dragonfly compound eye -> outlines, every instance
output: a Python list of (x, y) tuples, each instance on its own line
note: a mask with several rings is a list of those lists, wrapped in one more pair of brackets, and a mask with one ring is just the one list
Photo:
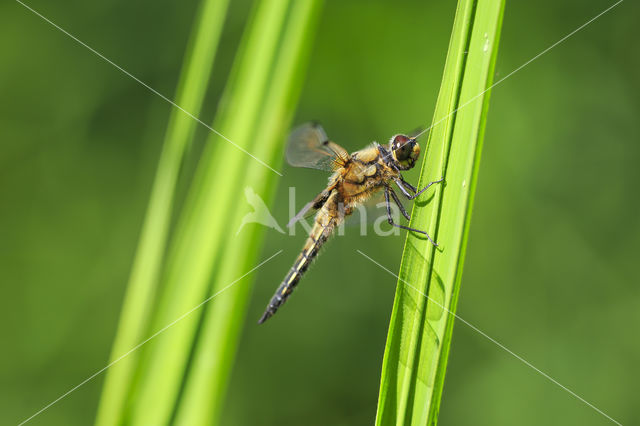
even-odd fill
[(393, 137), (390, 142), (390, 148), (395, 161), (396, 161), (398, 167), (402, 170), (406, 170), (413, 167), (420, 153), (420, 149), (415, 139), (413, 139), (405, 135), (400, 134)]

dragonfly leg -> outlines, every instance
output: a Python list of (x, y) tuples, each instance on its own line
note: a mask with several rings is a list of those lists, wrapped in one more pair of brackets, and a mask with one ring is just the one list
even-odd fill
[[(408, 198), (408, 199), (412, 199), (413, 198), (416, 191), (416, 188), (406, 182), (402, 179), (394, 178), (394, 181), (404, 196)], [(413, 194), (409, 192), (409, 191), (413, 191)]]
[[(434, 184), (442, 182), (444, 179), (444, 177), (439, 180), (428, 183), (426, 186), (418, 191), (417, 189), (407, 182), (402, 179), (395, 179), (396, 184), (401, 190), (406, 197), (411, 200), (416, 198), (424, 192)], [(407, 190), (407, 186), (415, 193), (411, 195)]]
[(390, 187), (388, 187), (388, 190), (393, 200), (398, 207), (403, 216), (409, 221), (411, 218), (402, 204), (394, 190)]
[(389, 196), (390, 192), (390, 188), (385, 186), (385, 197), (387, 213), (388, 223), (393, 226), (410, 231), (416, 232), (425, 235), (430, 242), (436, 247), (438, 246), (425, 231), (423, 231), (405, 226), (400, 224), (396, 224), (393, 219), (391, 212), (391, 208)]
[(444, 181), (444, 177), (442, 177), (442, 178), (436, 181), (433, 181), (429, 183), (423, 188), (420, 190), (416, 192), (415, 197), (417, 197), (423, 193), (425, 191), (431, 186), (434, 184), (439, 183)]
[(415, 194), (417, 191), (416, 187), (413, 186), (413, 185), (406, 181), (404, 179), (402, 176), (400, 176), (400, 180), (405, 187), (408, 188), (409, 188), (410, 191)]

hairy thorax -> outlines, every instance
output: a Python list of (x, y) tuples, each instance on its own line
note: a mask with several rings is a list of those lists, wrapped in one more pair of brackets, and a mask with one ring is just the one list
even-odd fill
[(372, 145), (351, 155), (348, 162), (336, 170), (330, 181), (339, 195), (342, 203), (344, 203), (345, 213), (349, 214), (356, 206), (372, 196), (376, 192), (383, 188), (387, 181), (398, 173), (388, 166), (382, 157), (377, 145)]

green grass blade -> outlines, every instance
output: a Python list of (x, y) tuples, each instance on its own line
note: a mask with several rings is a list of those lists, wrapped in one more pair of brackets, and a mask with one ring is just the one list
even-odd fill
[[(266, 169), (262, 173), (274, 173), (228, 142), (214, 135), (202, 155), (182, 213), (177, 223), (174, 241), (168, 255), (164, 288), (155, 318), (152, 332), (171, 323), (205, 299), (209, 293), (212, 274), (222, 262), (221, 256), (227, 250), (228, 237), (236, 232), (230, 225), (235, 219), (241, 202), (244, 207), (243, 188), (237, 186), (257, 167)], [(214, 127), (241, 147), (266, 161), (275, 158), (277, 144), (273, 144), (265, 151), (256, 135), (256, 129), (260, 123), (264, 106), (273, 82), (270, 78), (273, 69), (277, 66), (283, 25), (290, 11), (291, 1), (258, 2), (236, 58)], [(138, 382), (132, 394), (132, 408), (128, 419), (134, 424), (167, 424), (175, 411), (198, 326), (203, 310), (198, 310), (189, 315), (145, 346)], [(284, 116), (270, 116), (273, 120), (283, 122)]]
[[(245, 315), (251, 288), (249, 284), (253, 277), (248, 276), (211, 302), (206, 311), (175, 423), (179, 425), (211, 424), (220, 418), (224, 396)], [(295, 0), (284, 32), (282, 44), (273, 72), (269, 89), (253, 137), (256, 141), (256, 154), (263, 158), (269, 158), (274, 164), (282, 158), (282, 147), (302, 82), (304, 67), (314, 31), (318, 20), (321, 2), (316, 0)], [(257, 258), (265, 228), (260, 225), (247, 225), (239, 234), (235, 235), (245, 214), (251, 212), (242, 195), (238, 195), (241, 201), (229, 225), (230, 232), (225, 247), (224, 255), (214, 276), (214, 294), (258, 263)], [(268, 204), (273, 197), (277, 175), (255, 162), (250, 162), (245, 178), (236, 185), (239, 194), (248, 186)], [(250, 321), (252, 326), (257, 326), (254, 321)]]
[[(192, 139), (197, 122), (179, 109), (173, 109), (170, 118), (148, 206), (123, 305), (117, 333), (112, 350), (111, 361), (118, 359), (146, 338), (146, 334), (166, 245), (170, 219), (172, 213), (176, 183), (184, 154)], [(177, 91), (176, 103), (194, 115), (199, 115), (209, 79), (227, 9), (228, 0), (204, 0), (201, 4), (190, 40)], [(126, 399), (139, 358), (138, 354), (134, 352), (119, 361), (107, 371), (96, 420), (96, 424), (100, 426), (119, 424), (122, 417)]]
[(462, 269), (489, 97), (488, 89), (492, 81), (504, 5), (502, 0), (459, 0), (443, 78), (428, 144), (429, 149), (421, 169), (420, 186), (444, 176), (446, 184), (437, 186), (429, 202), (419, 200), (413, 208), (411, 227), (427, 230), (441, 246), (436, 250), (427, 240), (413, 234), (408, 235), (405, 245), (383, 364), (377, 419), (377, 425), (436, 424), (444, 380)]

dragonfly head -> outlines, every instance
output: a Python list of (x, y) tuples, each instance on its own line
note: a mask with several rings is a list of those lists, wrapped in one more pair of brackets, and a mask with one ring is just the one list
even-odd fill
[(401, 170), (408, 170), (414, 167), (420, 153), (420, 147), (415, 138), (411, 138), (403, 134), (399, 134), (392, 137), (390, 141), (389, 148), (397, 167)]

